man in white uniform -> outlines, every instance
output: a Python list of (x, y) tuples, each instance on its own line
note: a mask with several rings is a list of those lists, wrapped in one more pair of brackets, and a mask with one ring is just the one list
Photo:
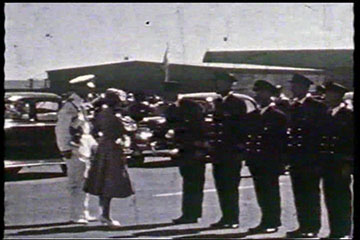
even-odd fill
[(85, 162), (79, 160), (80, 155), (79, 152), (79, 144), (76, 144), (76, 135), (72, 130), (72, 125), (77, 118), (83, 104), (85, 103), (85, 99), (90, 90), (95, 87), (94, 83), (92, 81), (96, 77), (93, 75), (84, 75), (71, 80), (69, 82), (71, 86), (72, 93), (65, 102), (58, 114), (58, 120), (55, 129), (57, 144), (62, 156), (66, 160), (68, 179), (68, 186), (70, 194), (70, 221), (75, 223), (86, 224), (90, 221), (96, 220), (96, 218), (90, 216), (88, 209), (88, 200), (84, 191), (83, 192), (84, 179), (84, 172), (86, 168)]

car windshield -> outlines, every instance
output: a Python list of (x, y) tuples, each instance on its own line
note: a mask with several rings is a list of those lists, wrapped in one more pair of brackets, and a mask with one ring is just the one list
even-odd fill
[(58, 102), (43, 100), (44, 101), (40, 101), (36, 102), (35, 106), (36, 116), (37, 120), (44, 121), (55, 121), (57, 118), (57, 112), (59, 109), (59, 104)]
[(59, 104), (57, 101), (49, 100), (39, 100), (35, 102), (31, 101), (20, 100), (14, 101), (9, 101), (9, 100), (5, 102), (5, 108), (4, 117), (5, 119), (20, 120), (27, 120), (50, 121), (56, 121), (57, 117), (57, 113), (59, 109)]
[(37, 102), (35, 106), (36, 107), (36, 111), (39, 113), (53, 112), (58, 110), (58, 104), (57, 102), (47, 101), (39, 101), (41, 102)]
[(5, 102), (5, 110), (4, 114), (5, 114), (4, 118), (7, 119), (15, 119), (19, 120), (21, 119), (25, 119), (29, 118), (30, 110), (30, 104), (27, 103), (23, 101), (17, 101), (13, 102), (11, 101), (7, 101), (9, 102)]

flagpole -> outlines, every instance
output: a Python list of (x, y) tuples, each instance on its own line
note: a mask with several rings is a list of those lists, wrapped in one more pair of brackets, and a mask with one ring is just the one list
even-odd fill
[(165, 45), (167, 45), (164, 56), (163, 61), (163, 65), (165, 73), (165, 78), (164, 82), (169, 82), (169, 70), (168, 55), (169, 45), (167, 41), (167, 44)]

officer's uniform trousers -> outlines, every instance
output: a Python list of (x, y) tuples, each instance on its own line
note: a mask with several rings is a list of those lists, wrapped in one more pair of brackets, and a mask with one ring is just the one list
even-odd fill
[(180, 173), (183, 179), (183, 185), (182, 208), (182, 212), (183, 216), (187, 217), (192, 219), (201, 218), (202, 214), (203, 191), (204, 187), (205, 179), (205, 171), (206, 167), (205, 163), (195, 162), (196, 163), (180, 165), (179, 169)]
[[(300, 165), (292, 164), (290, 171), (290, 175), (291, 179), (294, 198), (297, 214), (300, 229), (305, 232), (312, 232), (317, 233), (321, 226), (320, 186), (320, 178), (321, 174), (320, 169), (316, 164), (309, 164)], [(300, 154), (298, 155), (290, 155), (291, 161), (298, 162), (303, 162), (306, 160), (316, 159), (319, 157), (315, 154)]]
[(339, 110), (331, 114), (331, 110), (328, 112), (326, 124), (324, 128), (321, 145), (320, 147), (321, 151), (320, 155), (321, 159), (323, 187), (326, 205), (328, 210), (329, 223), (330, 227), (330, 234), (334, 236), (343, 236), (350, 235), (351, 231), (352, 194), (351, 193), (351, 175), (353, 166), (352, 158), (354, 146), (353, 145), (354, 134), (353, 123), (353, 114), (352, 110), (348, 109), (345, 104), (341, 104), (338, 108)]
[(202, 212), (203, 192), (205, 180), (205, 173), (206, 165), (204, 160), (205, 156), (203, 153), (203, 151), (193, 145), (195, 141), (201, 141), (202, 137), (200, 129), (201, 125), (198, 123), (193, 125), (187, 126), (190, 128), (185, 128), (185, 131), (178, 131), (179, 138), (181, 138), (182, 144), (182, 148), (181, 159), (179, 159), (179, 170), (183, 180), (182, 212), (183, 216), (187, 218), (194, 219), (202, 217)]
[(222, 212), (222, 216), (221, 221), (225, 222), (234, 223), (238, 223), (239, 219), (239, 191), (238, 189), (240, 181), (241, 163), (241, 159), (239, 153), (233, 153), (232, 151), (226, 152), (222, 151), (218, 154), (221, 155), (221, 159), (216, 160), (213, 164), (213, 174), (216, 188), (218, 195), (220, 206)]
[[(323, 186), (325, 201), (328, 211), (329, 222), (330, 228), (331, 233), (337, 235), (341, 236), (350, 235), (351, 231), (352, 219), (351, 212), (352, 214), (352, 208), (351, 204), (352, 200), (352, 196), (350, 187), (351, 185), (351, 174), (343, 172), (344, 168), (341, 163), (338, 163), (324, 169), (323, 170)], [(327, 160), (336, 162), (337, 160), (328, 157)]]
[(279, 182), (279, 178), (280, 174), (266, 172), (261, 169), (257, 169), (256, 167), (249, 166), (249, 169), (253, 177), (254, 186), (257, 198), (258, 203), (262, 213), (261, 225), (269, 227), (277, 227), (281, 225), (281, 204)]
[(86, 168), (85, 163), (79, 160), (78, 150), (73, 150), (72, 157), (66, 160), (68, 180), (68, 188), (70, 195), (70, 219), (74, 220), (82, 218), (85, 218), (85, 213), (87, 202), (87, 196), (83, 189), (84, 184), (85, 180), (84, 173)]
[[(274, 168), (274, 167), (278, 161), (277, 159), (271, 159), (275, 156), (267, 155), (263, 155), (257, 156), (254, 152), (250, 162), (248, 157), (247, 160), (247, 165), (252, 175), (256, 195), (259, 206), (262, 212), (262, 217), (260, 223), (260, 225), (267, 227), (279, 227), (281, 224), (281, 204), (280, 193), (279, 180), (280, 172), (279, 168)], [(272, 164), (265, 164), (270, 163)]]

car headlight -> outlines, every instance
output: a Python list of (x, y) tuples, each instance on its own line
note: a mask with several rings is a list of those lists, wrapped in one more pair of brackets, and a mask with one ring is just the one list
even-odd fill
[(177, 149), (174, 149), (170, 150), (170, 155), (174, 155), (173, 156), (178, 154), (179, 153), (179, 149), (175, 148)]
[(165, 118), (162, 118), (158, 119), (157, 123), (158, 121), (158, 124), (163, 124), (167, 121), (166, 120)]
[(124, 127), (127, 132), (133, 132), (137, 130), (137, 128), (136, 124), (124, 124)]
[(125, 135), (124, 136), (124, 147), (126, 148), (130, 148), (131, 144), (131, 138), (129, 136)]
[(165, 136), (165, 138), (170, 139), (170, 138), (174, 138), (175, 134), (175, 131), (172, 129), (168, 130), (168, 131)]
[(147, 140), (153, 136), (153, 133), (149, 132), (141, 132), (139, 135), (140, 139), (143, 140)]

